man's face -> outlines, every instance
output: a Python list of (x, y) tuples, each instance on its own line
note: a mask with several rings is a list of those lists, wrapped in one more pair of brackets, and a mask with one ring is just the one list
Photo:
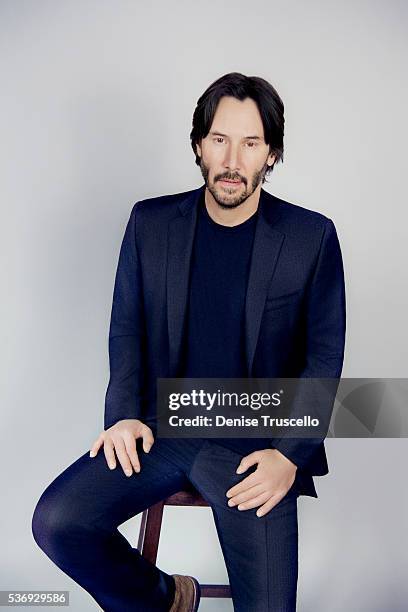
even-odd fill
[(235, 208), (244, 202), (257, 188), (262, 182), (268, 167), (272, 165), (275, 159), (274, 155), (269, 153), (269, 145), (265, 144), (263, 125), (257, 105), (251, 97), (242, 101), (230, 96), (225, 96), (220, 99), (209, 133), (197, 146), (197, 152), (200, 157), (200, 167), (206, 186), (219, 206), (225, 209)]

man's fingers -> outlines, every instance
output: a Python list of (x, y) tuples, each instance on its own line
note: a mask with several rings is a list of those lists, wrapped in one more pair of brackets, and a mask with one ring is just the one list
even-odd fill
[(105, 457), (110, 470), (116, 468), (116, 459), (118, 459), (122, 467), (125, 474), (129, 476), (133, 474), (133, 470), (138, 473), (141, 468), (136, 445), (136, 440), (142, 436), (143, 442), (143, 449), (146, 453), (149, 452), (154, 442), (154, 438), (151, 430), (148, 426), (142, 425), (134, 430), (127, 428), (112, 428), (112, 432), (103, 431), (94, 442), (90, 450), (90, 457), (94, 457), (97, 453), (103, 444)]
[(124, 442), (127, 454), (130, 460), (131, 464), (136, 472), (140, 472), (140, 462), (138, 456), (136, 445), (136, 438), (132, 434), (124, 435)]
[(99, 450), (104, 440), (104, 432), (102, 432), (98, 437), (92, 446), (90, 450), (90, 457), (95, 457)]
[(142, 432), (143, 444), (143, 449), (146, 453), (149, 452), (154, 442), (154, 438), (150, 428), (143, 428)]
[(261, 483), (258, 475), (255, 471), (238, 483), (225, 492), (227, 497), (232, 497), (245, 491), (251, 487), (255, 485)]
[(242, 492), (236, 495), (229, 499), (228, 504), (230, 506), (238, 505), (243, 502), (246, 502), (257, 496), (262, 493), (266, 493), (266, 487), (261, 484), (257, 484)]
[(109, 437), (105, 439), (104, 446), (104, 452), (107, 463), (110, 469), (114, 469), (116, 466), (116, 460), (114, 451), (114, 447), (113, 440)]
[(115, 437), (114, 441), (115, 449), (117, 457), (126, 476), (131, 476), (133, 472), (132, 465), (128, 456), (123, 438), (118, 436), (117, 438)]
[(260, 494), (245, 502), (239, 503), (237, 507), (239, 511), (242, 511), (254, 508), (266, 503), (271, 497), (270, 493), (264, 491)]
[(247, 470), (251, 466), (256, 464), (259, 463), (260, 457), (260, 456), (259, 452), (255, 451), (247, 455), (241, 459), (239, 466), (237, 468), (236, 473), (240, 474)]
[(258, 517), (263, 516), (269, 512), (273, 507), (279, 503), (284, 496), (285, 495), (279, 494), (281, 495), (275, 494), (277, 495), (274, 495), (265, 503), (257, 510), (256, 514)]

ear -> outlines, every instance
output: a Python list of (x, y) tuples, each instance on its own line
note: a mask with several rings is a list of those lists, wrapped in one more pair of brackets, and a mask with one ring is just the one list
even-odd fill
[(274, 163), (276, 159), (276, 155), (272, 154), (269, 154), (267, 162), (268, 166), (272, 166)]
[(196, 150), (197, 154), (200, 158), (202, 157), (201, 146), (199, 143), (196, 143)]

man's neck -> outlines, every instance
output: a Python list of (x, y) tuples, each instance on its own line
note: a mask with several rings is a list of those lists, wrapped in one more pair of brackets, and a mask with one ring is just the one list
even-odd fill
[(261, 187), (259, 185), (256, 190), (241, 204), (237, 207), (227, 209), (220, 207), (209, 190), (205, 188), (205, 203), (208, 214), (216, 223), (230, 227), (241, 224), (253, 215), (256, 211), (259, 205), (260, 191)]

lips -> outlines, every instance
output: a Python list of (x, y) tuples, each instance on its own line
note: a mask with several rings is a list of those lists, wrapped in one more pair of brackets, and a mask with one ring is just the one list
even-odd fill
[(238, 184), (242, 182), (240, 181), (231, 181), (226, 179), (222, 179), (221, 182), (228, 184)]

